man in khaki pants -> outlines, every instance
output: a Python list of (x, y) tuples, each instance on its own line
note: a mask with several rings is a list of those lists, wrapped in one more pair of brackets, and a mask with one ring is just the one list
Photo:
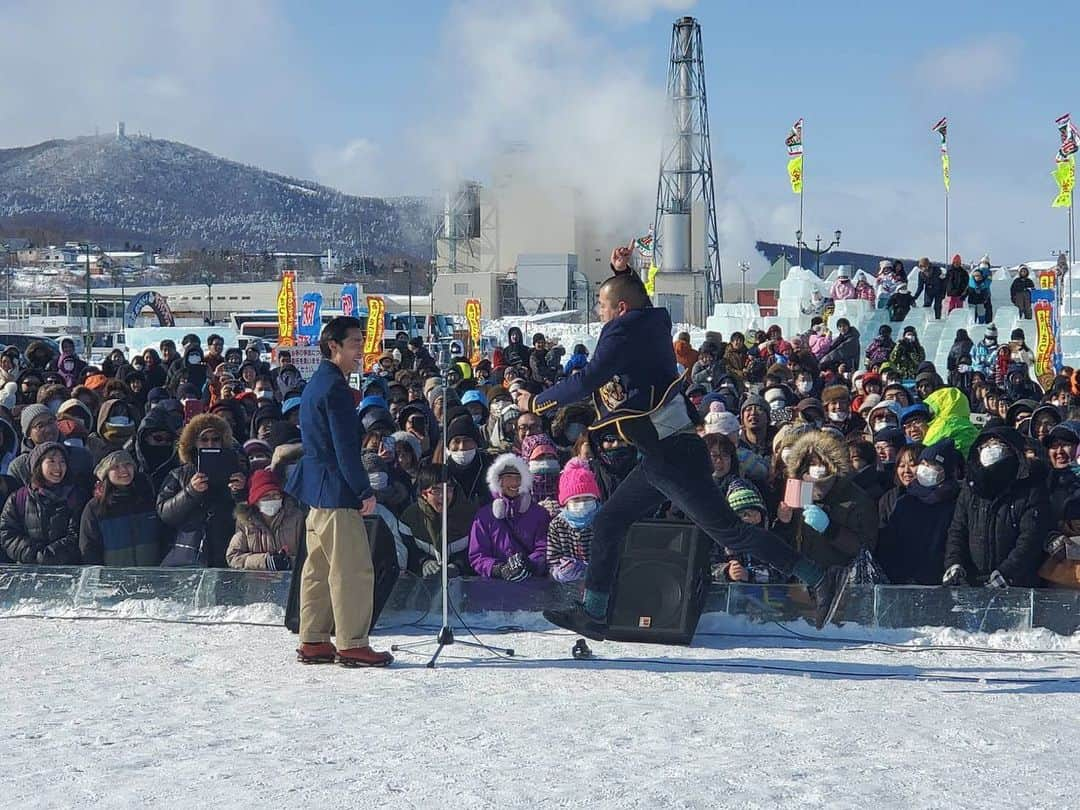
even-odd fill
[[(387, 666), (393, 659), (389, 653), (374, 651), (369, 645), (368, 637), (373, 609), (374, 569), (362, 517), (373, 513), (377, 503), (361, 461), (362, 427), (347, 379), (356, 370), (363, 353), (363, 332), (359, 320), (349, 317), (336, 317), (323, 328), (319, 344), (323, 360), (303, 391), (300, 409), (300, 425), (304, 454), (286, 484), (286, 491), (311, 508), (306, 521), (307, 559), (301, 573), (299, 661), (310, 664), (335, 662), (351, 667)], [(337, 648), (330, 641), (332, 629), (336, 636)]]

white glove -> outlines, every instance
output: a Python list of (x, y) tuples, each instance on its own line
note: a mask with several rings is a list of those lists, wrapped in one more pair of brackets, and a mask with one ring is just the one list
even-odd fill
[(990, 575), (986, 583), (986, 588), (1003, 588), (1008, 587), (1008, 583), (1000, 572), (995, 569)]
[(424, 577), (435, 576), (441, 572), (441, 565), (438, 560), (433, 559), (429, 559), (422, 564), (422, 574)]
[(966, 573), (963, 567), (959, 565), (952, 565), (945, 573), (942, 580), (942, 585), (949, 586), (960, 586), (966, 584)]

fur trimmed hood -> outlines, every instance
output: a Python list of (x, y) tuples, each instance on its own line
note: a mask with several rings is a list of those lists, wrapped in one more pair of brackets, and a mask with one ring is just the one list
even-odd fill
[[(492, 462), (486, 474), (486, 478), (490, 492), (493, 497), (492, 511), (495, 518), (501, 520), (524, 514), (532, 504), (532, 491), (533, 477), (527, 463), (514, 453), (507, 453), (499, 456)], [(513, 502), (502, 496), (499, 481), (500, 474), (510, 470), (517, 472), (521, 478), (520, 494)]]
[(844, 442), (830, 433), (815, 430), (804, 434), (793, 444), (790, 459), (787, 469), (793, 477), (798, 477), (809, 465), (809, 460), (812, 455), (818, 456), (827, 468), (828, 475), (840, 479), (850, 476), (851, 470), (850, 459)]
[(182, 464), (191, 464), (195, 462), (196, 456), (196, 443), (199, 433), (208, 428), (214, 428), (222, 434), (223, 446), (227, 448), (233, 447), (234, 441), (232, 430), (228, 423), (220, 417), (212, 414), (200, 414), (193, 417), (183, 429), (180, 435), (177, 445), (177, 451)]

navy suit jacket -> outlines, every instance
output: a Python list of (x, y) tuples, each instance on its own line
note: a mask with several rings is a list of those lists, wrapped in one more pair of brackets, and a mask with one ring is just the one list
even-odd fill
[(300, 409), (300, 428), (304, 455), (291, 473), (285, 490), (306, 505), (319, 508), (360, 508), (363, 500), (374, 494), (361, 460), (361, 443), (363, 428), (345, 377), (337, 366), (324, 359), (303, 390)]

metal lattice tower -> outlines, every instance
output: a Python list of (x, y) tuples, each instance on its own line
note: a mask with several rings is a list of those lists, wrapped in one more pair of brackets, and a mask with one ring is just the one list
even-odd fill
[[(654, 228), (654, 260), (662, 272), (690, 272), (703, 269), (705, 275), (707, 314), (711, 314), (714, 304), (724, 302), (719, 255), (701, 29), (696, 18), (682, 17), (673, 24), (668, 85), (671, 130), (661, 155)], [(693, 204), (698, 198), (702, 201), (705, 216), (704, 239), (704, 268), (692, 267), (692, 222)]]

